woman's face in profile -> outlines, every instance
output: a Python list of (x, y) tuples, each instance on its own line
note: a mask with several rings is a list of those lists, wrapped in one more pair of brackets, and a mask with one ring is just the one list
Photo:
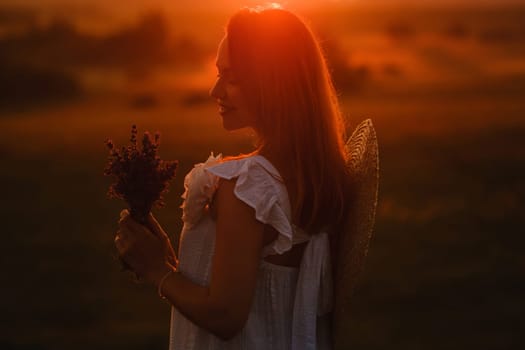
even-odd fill
[(248, 107), (247, 101), (242, 94), (239, 84), (231, 69), (229, 57), (228, 41), (226, 35), (220, 43), (217, 54), (216, 63), (218, 74), (215, 84), (210, 91), (210, 95), (217, 100), (219, 107), (219, 113), (222, 117), (223, 121), (223, 127), (227, 130), (234, 130), (246, 127), (254, 127), (256, 119), (253, 112)]

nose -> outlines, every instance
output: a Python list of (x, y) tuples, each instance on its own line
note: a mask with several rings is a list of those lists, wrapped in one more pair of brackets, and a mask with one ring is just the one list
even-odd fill
[(224, 99), (226, 94), (226, 92), (222, 83), (221, 82), (222, 79), (217, 79), (213, 87), (210, 89), (209, 94), (212, 97), (216, 99)]

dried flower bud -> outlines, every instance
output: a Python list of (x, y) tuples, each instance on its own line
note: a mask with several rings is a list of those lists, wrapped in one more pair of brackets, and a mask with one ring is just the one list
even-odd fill
[(178, 161), (163, 161), (157, 154), (158, 147), (160, 140), (160, 133), (156, 132), (153, 143), (149, 132), (145, 131), (142, 141), (142, 150), (138, 149), (136, 141), (137, 128), (133, 124), (131, 132), (131, 145), (127, 147), (123, 146), (120, 150), (115, 148), (112, 141), (106, 142), (110, 152), (107, 165), (104, 170), (104, 175), (113, 177), (115, 181), (110, 187), (107, 194), (110, 198), (118, 198), (126, 201), (130, 209), (131, 216), (138, 221), (145, 224), (148, 214), (153, 206), (161, 207), (165, 204), (162, 197), (164, 193), (168, 192), (169, 182), (175, 175), (178, 164)]

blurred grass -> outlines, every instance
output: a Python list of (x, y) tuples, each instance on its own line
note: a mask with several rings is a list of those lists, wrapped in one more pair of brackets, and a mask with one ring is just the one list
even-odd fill
[[(350, 130), (363, 119), (372, 118), (379, 138), (381, 177), (377, 220), (363, 281), (355, 295), (352, 333), (348, 335), (348, 349), (523, 349), (525, 328), (521, 319), (525, 311), (524, 295), (525, 169), (525, 113), (522, 45), (520, 22), (524, 11), (473, 11), (378, 14), (377, 22), (355, 14), (350, 24), (344, 15), (325, 14), (326, 32), (352, 32), (340, 40), (352, 50), (364, 42), (370, 42), (371, 54), (360, 59), (367, 64), (363, 88), (340, 95)], [(204, 161), (211, 151), (228, 155), (251, 150), (251, 136), (244, 132), (228, 133), (223, 130), (214, 105), (206, 99), (206, 91), (187, 89), (160, 91), (139, 80), (127, 91), (89, 93), (76, 100), (2, 115), (0, 146), (2, 198), (0, 209), (3, 224), (2, 287), (0, 349), (160, 349), (168, 347), (169, 305), (161, 302), (152, 287), (131, 283), (132, 277), (119, 271), (119, 263), (114, 259), (113, 237), (123, 203), (105, 198), (110, 179), (101, 175), (108, 155), (103, 141), (110, 136), (118, 146), (127, 143), (132, 123), (136, 123), (140, 132), (161, 130), (161, 158), (180, 160), (179, 172), (166, 197), (167, 207), (154, 212), (176, 245), (181, 226), (180, 211), (183, 177), (195, 163)], [(387, 34), (391, 51), (374, 50), (377, 43), (383, 44)], [(335, 55), (340, 64), (348, 58)]]
[[(522, 330), (519, 321), (524, 311), (523, 298), (523, 221), (525, 186), (521, 176), (525, 169), (524, 125), (509, 125), (422, 135), (388, 137), (387, 123), (380, 116), (374, 119), (380, 142), (381, 178), (377, 226), (371, 246), (365, 278), (355, 297), (353, 334), (349, 334), (349, 348), (369, 349), (396, 348), (412, 349), (465, 348), (516, 348)], [(11, 145), (2, 144), (2, 161), (6, 166), (0, 176), (5, 185), (2, 208), (6, 249), (2, 254), (4, 285), (1, 307), (3, 348), (7, 349), (126, 348), (165, 348), (169, 329), (169, 306), (161, 302), (152, 288), (131, 283), (131, 276), (123, 274), (113, 258), (113, 236), (122, 202), (105, 198), (109, 179), (102, 176), (106, 153), (101, 141), (119, 127), (123, 135), (115, 142), (124, 145), (131, 119), (115, 119), (112, 126), (105, 125), (89, 133), (84, 142), (91, 140), (90, 146), (66, 150), (44, 149), (49, 137), (43, 133), (39, 151), (17, 151), (16, 134)], [(230, 154), (250, 150), (250, 138), (241, 133), (230, 135), (222, 130), (214, 117), (194, 122), (193, 130), (173, 127), (162, 137), (161, 153), (164, 159), (179, 159), (181, 167), (166, 199), (167, 207), (155, 212), (176, 243), (181, 228), (179, 207), (183, 177), (193, 164), (204, 160), (211, 148)], [(199, 136), (198, 129), (208, 130), (199, 147), (196, 140), (188, 141), (188, 131)], [(207, 106), (184, 114), (214, 113)], [(156, 122), (156, 116), (148, 120), (153, 126)], [(99, 106), (110, 112), (112, 107)]]
[(368, 349), (401, 348), (406, 349), (520, 349), (523, 344), (523, 327), (520, 320), (525, 308), (523, 301), (524, 280), (523, 234), (525, 227), (523, 218), (525, 187), (521, 175), (525, 169), (523, 138), (525, 131), (524, 126), (517, 128), (503, 128), (445, 138), (440, 137), (415, 139), (393, 145), (383, 145), (380, 197), (382, 202), (396, 201), (392, 206), (380, 206), (375, 236), (372, 243), (365, 278), (355, 297), (353, 334), (349, 336), (349, 348)]

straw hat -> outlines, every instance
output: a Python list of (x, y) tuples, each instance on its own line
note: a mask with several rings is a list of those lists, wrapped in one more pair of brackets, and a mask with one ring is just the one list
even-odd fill
[(335, 259), (336, 265), (334, 292), (335, 300), (333, 315), (333, 336), (335, 349), (342, 349), (347, 347), (350, 321), (350, 307), (352, 294), (362, 272), (374, 226), (378, 194), (379, 166), (377, 137), (371, 119), (366, 119), (358, 125), (345, 145), (347, 156), (347, 165), (351, 174), (355, 188), (352, 198), (348, 198), (353, 204), (346, 213), (345, 226), (338, 239), (337, 252)]

